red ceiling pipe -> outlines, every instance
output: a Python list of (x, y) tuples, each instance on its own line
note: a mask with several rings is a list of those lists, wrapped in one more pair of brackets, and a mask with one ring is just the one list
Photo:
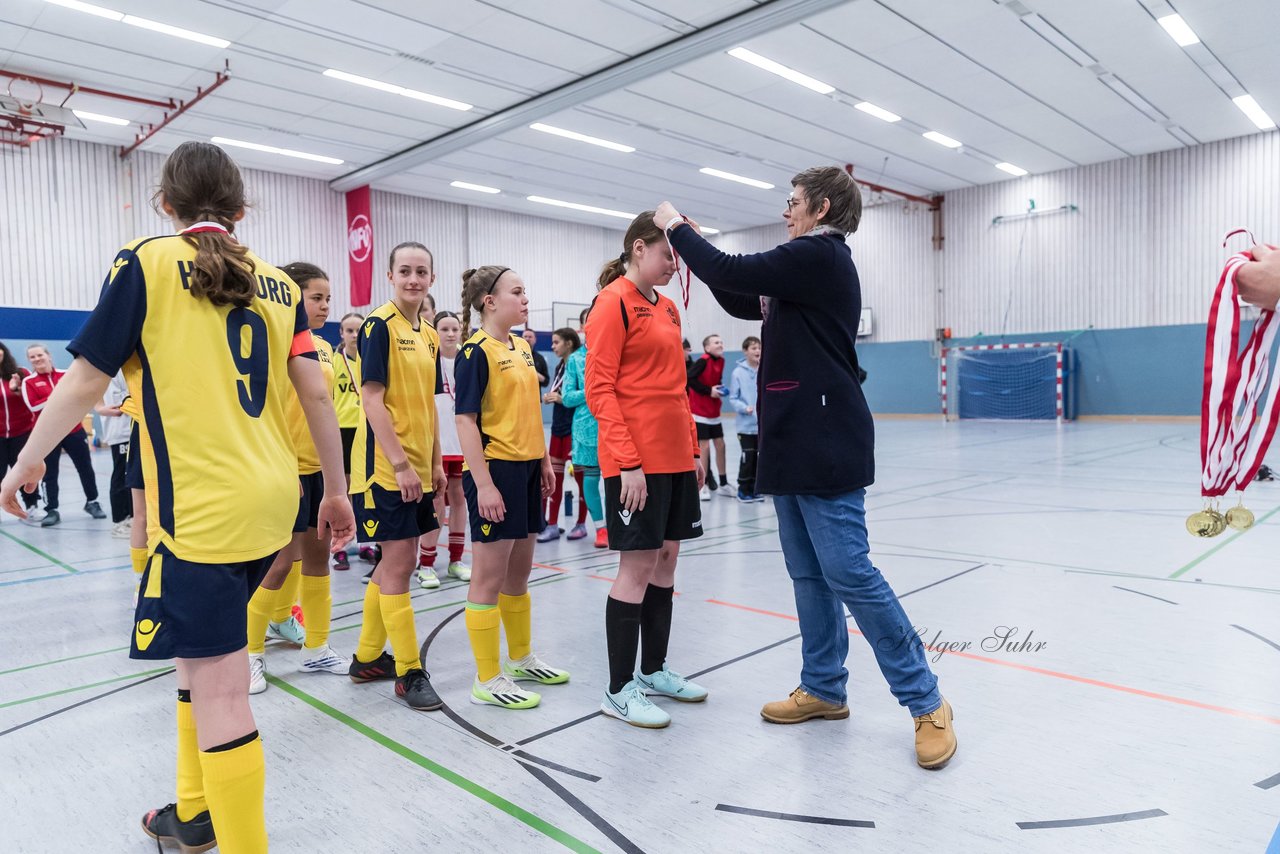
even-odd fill
[(198, 88), (195, 97), (189, 101), (177, 103), (176, 108), (173, 112), (166, 112), (161, 122), (157, 124), (148, 125), (144, 131), (137, 134), (133, 143), (128, 146), (122, 146), (120, 153), (122, 160), (153, 136), (229, 79), (229, 61), (225, 62), (223, 71), (217, 72), (214, 83), (206, 88)]
[(77, 84), (58, 81), (24, 73), (0, 69), (0, 75), (15, 79), (27, 79), (43, 85), (51, 86), (69, 90), (72, 95), (79, 92), (166, 109), (171, 109), (177, 105), (173, 99), (162, 101), (149, 99), (82, 86)]

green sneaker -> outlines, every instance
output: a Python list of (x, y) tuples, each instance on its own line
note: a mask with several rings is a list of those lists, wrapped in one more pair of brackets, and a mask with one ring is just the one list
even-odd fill
[(562, 684), (568, 682), (570, 678), (569, 672), (551, 666), (539, 659), (535, 653), (531, 653), (518, 661), (505, 661), (502, 668), (503, 674), (513, 681), (535, 681), (545, 685)]
[(519, 688), (508, 676), (500, 674), (481, 684), (478, 679), (474, 681), (470, 699), (473, 704), (496, 706), (509, 709), (527, 709), (535, 707), (540, 703), (540, 694)]

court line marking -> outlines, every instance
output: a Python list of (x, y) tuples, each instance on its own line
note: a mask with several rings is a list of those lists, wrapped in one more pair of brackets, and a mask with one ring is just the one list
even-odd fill
[[(1245, 719), (1280, 725), (1280, 718), (1253, 712), (1245, 711), (1161, 693), (1149, 691), (1072, 674), (949, 649), (935, 649), (932, 645), (922, 644), (923, 648), (928, 651), (1052, 677), (1194, 708), (1226, 714)], [(767, 616), (798, 622), (797, 616), (719, 600), (707, 599), (708, 603)], [(849, 633), (863, 636), (858, 630), (850, 628)]]
[(45, 693), (3, 703), (0, 703), (0, 710), (40, 700), (127, 680), (157, 674), (172, 668), (159, 668), (156, 669), (123, 675), (95, 682)]
[(17, 543), (27, 549), (44, 558), (52, 564), (60, 567), (64, 569), (69, 573), (75, 574), (80, 571), (70, 565), (43, 551), (25, 540), (15, 536), (0, 528), (0, 534)]
[(487, 803), (571, 850), (585, 854), (600, 854), (599, 850), (536, 815), (477, 783), (455, 772), (353, 717), (279, 678), (268, 674), (267, 681), (299, 700), (388, 750)]
[(1135, 812), (1112, 815), (1048, 821), (1023, 821), (1015, 823), (1022, 830), (1048, 829), (1100, 825), (1125, 822), (1168, 816), (1166, 812), (1160, 809), (1150, 809)]
[(1251, 630), (1236, 624), (1231, 624), (1231, 626), (1267, 644), (1280, 652), (1280, 645), (1273, 641)]
[(874, 829), (876, 825), (874, 821), (865, 820), (845, 819), (768, 811), (724, 804), (717, 804), (714, 811), (787, 821), (861, 828)]
[(109, 649), (75, 655), (53, 660), (25, 665), (5, 670), (0, 671), (0, 676), (31, 669), (34, 669), (59, 663), (116, 652), (130, 650), (129, 645)]
[[(1167, 577), (1171, 579), (1176, 579), (1249, 532), (1252, 528), (1239, 532), (1211, 548), (1203, 554), (1185, 565)], [(1280, 511), (1280, 504), (1256, 520), (1253, 527), (1256, 527)]]
[(1273, 776), (1257, 782), (1254, 785), (1259, 788), (1264, 789), (1269, 789), (1280, 785), (1280, 773), (1273, 775)]
[(643, 850), (621, 833), (606, 820), (573, 794), (564, 786), (545, 772), (521, 761), (520, 766), (541, 782), (576, 812), (627, 854), (643, 854)]
[(13, 586), (49, 580), (63, 579), (90, 574), (95, 574), (107, 572), (116, 572), (125, 569), (131, 568), (131, 564), (124, 564), (124, 565), (88, 570), (73, 570), (75, 576), (67, 574), (43, 576), (31, 578), (27, 578), (4, 582), (0, 582), (0, 587)]
[(137, 686), (163, 677), (173, 672), (175, 668), (167, 668), (134, 682), (113, 689), (44, 714), (35, 718), (0, 731), (0, 737), (12, 733), (61, 714), (83, 706), (95, 701), (124, 691)]
[(1114, 589), (1116, 589), (1128, 592), (1174, 605), (1179, 605), (1179, 603), (1164, 598), (1140, 591), (1116, 585), (1112, 585)]

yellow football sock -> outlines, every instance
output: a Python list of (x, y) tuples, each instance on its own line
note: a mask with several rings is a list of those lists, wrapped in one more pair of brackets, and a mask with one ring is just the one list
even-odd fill
[(498, 608), (507, 640), (510, 660), (518, 661), (531, 653), (531, 595), (527, 592), (517, 597), (499, 593)]
[(177, 780), (176, 792), (177, 816), (180, 821), (189, 821), (209, 808), (204, 795), (203, 775), (197, 741), (196, 725), (190, 701), (181, 699), (177, 703)]
[(301, 560), (292, 563), (288, 576), (281, 587), (274, 603), (274, 610), (271, 616), (271, 622), (281, 623), (288, 620), (291, 615), (293, 607), (298, 601), (301, 579)]
[(247, 638), (248, 652), (252, 654), (262, 654), (265, 649), (265, 639), (268, 623), (271, 619), (272, 608), (278, 591), (259, 586), (249, 601), (247, 611)]
[(130, 551), (131, 562), (133, 571), (136, 576), (141, 576), (145, 569), (147, 558), (147, 547), (140, 548), (131, 548)]
[(327, 644), (330, 630), (332, 603), (330, 578), (327, 574), (323, 576), (301, 576), (301, 603), (305, 617), (305, 649), (315, 649)]
[(380, 594), (380, 607), (382, 618), (396, 664), (397, 677), (403, 676), (412, 669), (420, 668), (420, 649), (418, 645), (413, 611), (409, 592), (401, 594)]
[(255, 732), (251, 741), (233, 748), (200, 753), (206, 795), (219, 849), (224, 854), (265, 854), (268, 850), (264, 811), (265, 763), (262, 742)]
[(486, 682), (499, 674), (500, 637), (499, 630), (501, 620), (497, 606), (467, 602), (464, 618), (477, 667), (477, 677), (480, 682)]
[(382, 653), (386, 644), (388, 634), (383, 622), (380, 603), (381, 598), (379, 585), (371, 580), (366, 588), (363, 606), (361, 630), (355, 655), (359, 662), (368, 663), (378, 658)]

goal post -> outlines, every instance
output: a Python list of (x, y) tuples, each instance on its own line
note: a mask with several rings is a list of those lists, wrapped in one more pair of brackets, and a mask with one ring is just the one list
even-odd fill
[(939, 388), (943, 415), (947, 420), (968, 419), (1001, 420), (1061, 420), (1071, 417), (1068, 397), (1070, 352), (1061, 342), (1033, 342), (1029, 343), (973, 345), (943, 348), (940, 354)]

